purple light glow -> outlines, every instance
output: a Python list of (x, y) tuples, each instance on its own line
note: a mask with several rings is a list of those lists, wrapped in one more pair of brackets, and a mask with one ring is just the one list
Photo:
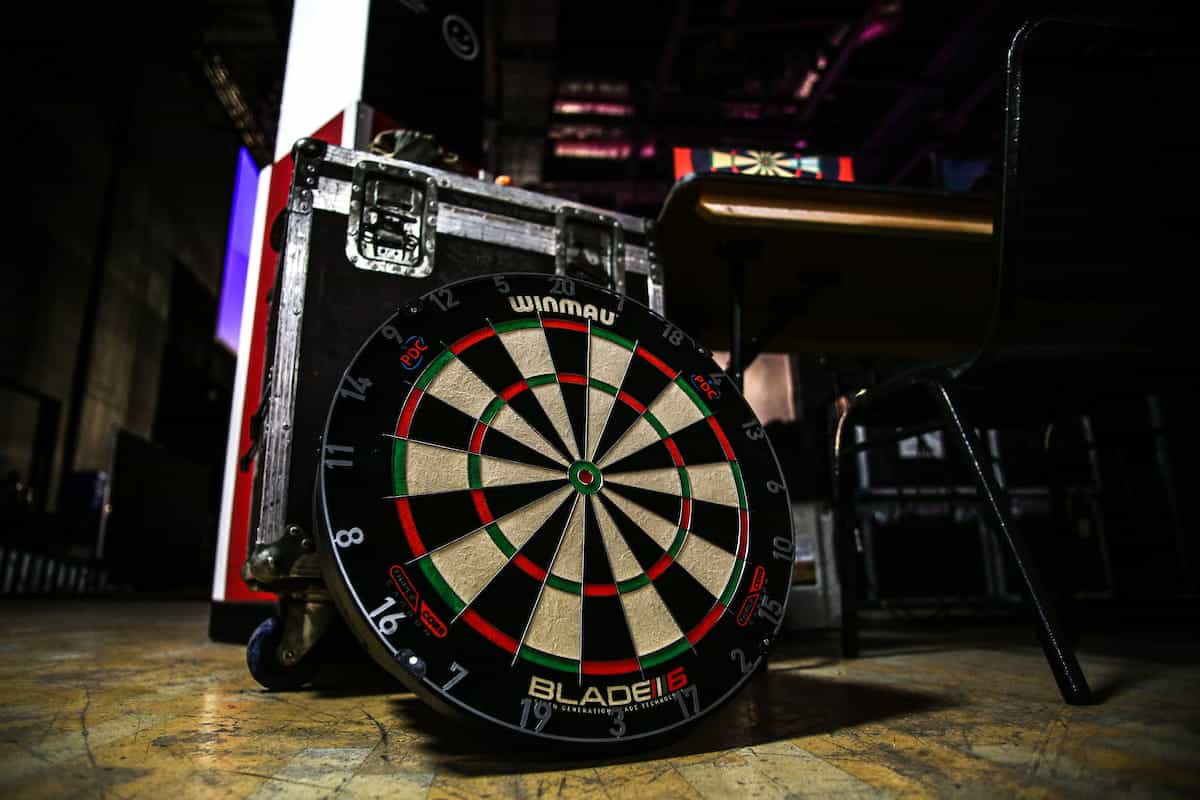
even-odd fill
[(858, 38), (858, 44), (864, 44), (891, 32), (892, 27), (889, 23), (881, 21), (876, 21), (869, 24), (861, 33)]
[(634, 112), (633, 106), (625, 103), (592, 101), (562, 100), (556, 100), (553, 107), (553, 113), (563, 115), (578, 115), (582, 114), (604, 116), (632, 116)]
[(237, 353), (243, 308), (243, 303), (251, 243), (258, 177), (258, 170), (247, 149), (243, 147), (239, 151), (235, 176), (222, 283), (217, 316), (216, 338), (232, 351)]

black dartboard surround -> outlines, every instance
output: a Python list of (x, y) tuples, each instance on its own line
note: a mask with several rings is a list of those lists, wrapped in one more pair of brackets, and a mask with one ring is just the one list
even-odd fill
[(644, 306), (591, 284), (545, 275), (519, 274), (470, 279), (435, 291), (386, 320), (359, 350), (344, 375), (328, 414), (318, 488), (324, 577), (341, 611), (375, 659), (428, 701), (527, 734), (563, 741), (606, 743), (657, 735), (693, 721), (723, 702), (749, 678), (777, 633), (787, 600), (793, 556), (790, 506), (774, 453), (752, 410), (704, 350), (680, 330)]

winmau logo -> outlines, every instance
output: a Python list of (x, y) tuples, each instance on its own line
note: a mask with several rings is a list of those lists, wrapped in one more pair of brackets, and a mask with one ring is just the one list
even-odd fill
[(672, 669), (664, 676), (658, 676), (627, 685), (618, 684), (605, 687), (587, 686), (579, 697), (571, 697), (572, 691), (577, 693), (579, 689), (564, 688), (563, 683), (532, 675), (527, 695), (535, 698), (575, 706), (597, 705), (603, 707), (619, 706), (650, 700), (682, 689), (690, 683), (683, 666)]
[(568, 314), (592, 320), (597, 320), (606, 325), (612, 325), (615, 320), (615, 313), (609, 310), (597, 307), (592, 304), (582, 304), (575, 300), (567, 298), (556, 298), (547, 296), (535, 297), (523, 296), (509, 296), (510, 305), (515, 312), (530, 312), (535, 311), (553, 313)]

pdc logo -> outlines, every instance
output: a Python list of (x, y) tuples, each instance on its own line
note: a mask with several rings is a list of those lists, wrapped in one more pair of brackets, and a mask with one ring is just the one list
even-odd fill
[(408, 338), (403, 344), (403, 352), (400, 357), (401, 364), (407, 370), (414, 370), (422, 364), (428, 347), (422, 337), (414, 335)]
[(720, 399), (721, 395), (719, 389), (710, 381), (709, 377), (701, 373), (697, 372), (690, 375), (693, 386), (707, 399), (712, 400)]

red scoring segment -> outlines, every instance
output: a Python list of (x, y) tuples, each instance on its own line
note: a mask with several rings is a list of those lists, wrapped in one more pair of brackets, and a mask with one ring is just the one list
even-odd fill
[(664, 374), (673, 379), (677, 373), (669, 367), (661, 360), (640, 346), (636, 348), (636, 353), (648, 361), (660, 371)]
[(542, 326), (545, 328), (554, 328), (563, 329), (586, 333), (588, 329), (586, 325), (568, 320), (558, 319), (542, 318)]
[(723, 430), (713, 415), (708, 418), (708, 423), (718, 439), (726, 459), (730, 461), (735, 461), (736, 459), (731, 446)]
[(408, 434), (414, 414), (422, 394), (422, 390), (414, 386), (412, 389), (401, 415), (400, 419), (397, 425), (395, 433), (397, 437), (406, 438)]
[(495, 335), (495, 331), (490, 327), (473, 332), (463, 337), (450, 346), (451, 351), (456, 355), (467, 349), (480, 341), (491, 337)]

